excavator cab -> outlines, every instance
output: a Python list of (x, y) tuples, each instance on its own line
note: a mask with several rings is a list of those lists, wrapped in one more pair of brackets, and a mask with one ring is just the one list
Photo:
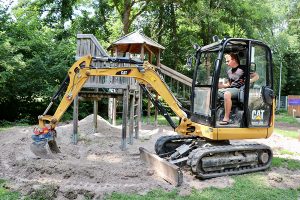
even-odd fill
[[(248, 39), (229, 38), (197, 49), (196, 58), (196, 64), (192, 87), (191, 104), (191, 121), (214, 128), (240, 128), (263, 127), (271, 127), (273, 100), (273, 72), (271, 51), (269, 47), (260, 41)], [(237, 98), (232, 99), (232, 107), (230, 117), (231, 123), (225, 126), (220, 124), (224, 115), (224, 100), (218, 96), (218, 83), (227, 81), (227, 72), (229, 68), (226, 64), (224, 56), (227, 53), (233, 53), (237, 55), (241, 65), (246, 66), (246, 78), (245, 85), (241, 88)], [(259, 79), (253, 83), (250, 83), (250, 75), (255, 72), (259, 75)]]

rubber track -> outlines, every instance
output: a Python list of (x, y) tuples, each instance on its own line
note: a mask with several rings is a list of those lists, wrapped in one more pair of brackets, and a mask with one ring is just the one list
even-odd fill
[[(218, 177), (220, 176), (233, 175), (248, 173), (267, 169), (270, 166), (273, 155), (272, 150), (268, 146), (261, 144), (244, 144), (240, 145), (235, 145), (215, 146), (199, 148), (196, 149), (191, 152), (188, 158), (187, 165), (191, 166), (191, 171), (199, 178), (204, 179)], [(269, 161), (265, 164), (258, 164), (254, 166), (248, 166), (237, 168), (225, 169), (224, 171), (220, 171), (212, 172), (207, 173), (201, 170), (200, 171), (201, 167), (197, 166), (202, 164), (201, 159), (206, 156), (210, 156), (214, 154), (219, 154), (233, 152), (245, 152), (243, 151), (258, 152), (256, 151), (261, 150), (268, 151), (269, 157)]]

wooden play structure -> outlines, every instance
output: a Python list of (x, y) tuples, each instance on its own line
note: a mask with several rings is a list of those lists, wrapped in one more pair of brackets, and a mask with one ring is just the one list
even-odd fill
[[(77, 144), (78, 132), (78, 105), (80, 101), (94, 101), (94, 115), (93, 124), (95, 132), (97, 128), (98, 101), (105, 98), (108, 99), (109, 104), (108, 109), (108, 113), (109, 121), (115, 125), (116, 119), (117, 101), (122, 102), (122, 135), (121, 148), (122, 150), (126, 149), (127, 143), (132, 144), (133, 142), (133, 138), (138, 138), (141, 126), (142, 106), (142, 93), (140, 88), (135, 79), (115, 77), (91, 77), (87, 81), (82, 90), (74, 101), (73, 123), (74, 127), (73, 136), (73, 142)], [(161, 64), (160, 59), (161, 51), (164, 50), (164, 47), (138, 31), (136, 31), (122, 37), (110, 45), (108, 49), (112, 55), (109, 56), (119, 57), (125, 57), (136, 58), (142, 60), (146, 60), (159, 67), (163, 77), (164, 77), (171, 81), (172, 85), (171, 90), (180, 96), (189, 96), (191, 88), (192, 80), (176, 71)], [(77, 34), (77, 46), (76, 59), (89, 54), (96, 57), (106, 57), (108, 54), (92, 34)], [(102, 62), (93, 62), (92, 65), (97, 68), (104, 67)], [(148, 100), (147, 116), (149, 121), (151, 101)], [(105, 63), (105, 67), (113, 67), (117, 65), (115, 64)], [(157, 111), (155, 111), (155, 125), (157, 125)], [(155, 98), (159, 98), (157, 94)], [(127, 141), (127, 135), (129, 136)]]

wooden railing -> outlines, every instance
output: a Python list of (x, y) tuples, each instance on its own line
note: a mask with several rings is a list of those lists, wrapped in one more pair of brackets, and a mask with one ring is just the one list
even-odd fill
[(190, 103), (190, 98), (192, 83), (192, 79), (168, 67), (162, 64), (161, 64), (159, 68), (161, 73), (164, 77), (165, 81), (169, 86), (170, 90), (174, 93), (176, 97), (182, 104), (186, 104), (189, 105)]
[[(159, 69), (162, 75), (170, 89), (175, 95), (178, 100), (182, 103), (186, 103), (189, 102), (191, 91), (192, 79), (160, 63)], [(93, 56), (109, 56), (95, 37), (94, 35), (90, 34), (77, 34), (77, 47), (76, 58), (79, 58), (88, 54), (90, 54)], [(137, 85), (136, 81), (132, 78), (112, 77), (90, 77), (83, 87), (88, 88), (113, 88), (120, 88), (120, 89), (128, 85), (132, 89), (136, 89)], [(99, 62), (94, 62), (93, 60), (92, 65), (98, 68), (104, 67), (108, 67), (109, 63)], [(125, 64), (113, 64), (119, 67)]]

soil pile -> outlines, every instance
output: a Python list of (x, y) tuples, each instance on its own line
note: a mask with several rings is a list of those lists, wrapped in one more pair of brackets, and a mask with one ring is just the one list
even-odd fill
[[(93, 127), (93, 115), (89, 115), (84, 119), (79, 122), (79, 141), (77, 145), (72, 144), (72, 124), (68, 124), (56, 127), (58, 135), (57, 142), (63, 152), (52, 159), (39, 159), (31, 153), (29, 146), (32, 141), (30, 137), (34, 127), (13, 127), (0, 132), (0, 148), (1, 152), (0, 161), (0, 178), (10, 180), (10, 188), (21, 191), (23, 194), (28, 195), (44, 188), (56, 199), (84, 199), (85, 197), (102, 199), (105, 195), (115, 192), (143, 194), (154, 189), (164, 189), (168, 191), (176, 188), (156, 175), (154, 171), (147, 167), (140, 158), (138, 148), (141, 146), (153, 152), (155, 141), (161, 136), (175, 134), (170, 127), (163, 127), (143, 126), (140, 132), (140, 138), (134, 140), (132, 145), (127, 144), (127, 148), (124, 152), (120, 149), (121, 139), (121, 127), (113, 126), (102, 118), (98, 116), (98, 129), (94, 132)], [(231, 177), (221, 177), (202, 181), (195, 178), (191, 175), (189, 171), (184, 171), (184, 182), (182, 186), (178, 188), (180, 194), (185, 195), (190, 193), (192, 188), (201, 189), (212, 186), (221, 188), (231, 186), (234, 182)], [(278, 169), (273, 169), (268, 171), (264, 172), (274, 186), (279, 187), (300, 187), (300, 172), (286, 173), (283, 181), (280, 177), (282, 172)], [(292, 151), (300, 152), (299, 142), (296, 140), (289, 140), (285, 138), (279, 138), (276, 134), (267, 140), (260, 140), (276, 149), (279, 144), (281, 148), (286, 148), (290, 146)], [(275, 181), (280, 179), (281, 182)]]

